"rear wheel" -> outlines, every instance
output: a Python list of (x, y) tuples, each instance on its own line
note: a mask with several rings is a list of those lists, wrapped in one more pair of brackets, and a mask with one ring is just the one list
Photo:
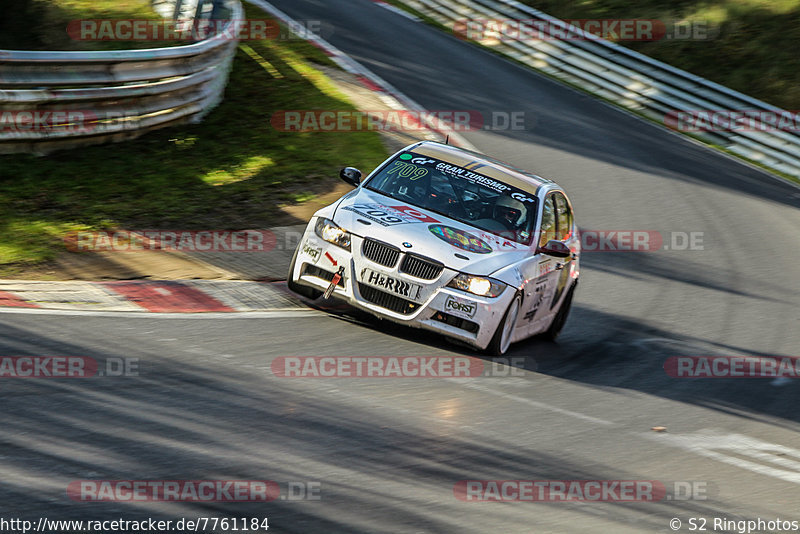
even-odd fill
[(543, 337), (551, 341), (555, 341), (561, 332), (567, 320), (570, 311), (577, 281), (570, 289), (548, 330), (542, 334)]
[(287, 285), (290, 290), (309, 299), (314, 300), (320, 297), (323, 292), (319, 290), (306, 286), (298, 284), (293, 281), (293, 275), (298, 254), (301, 245), (299, 245), (295, 251), (292, 259), (290, 265), (287, 277)]
[(516, 323), (521, 305), (522, 297), (518, 292), (510, 304), (491, 341), (486, 351), (491, 355), (495, 357), (503, 356), (507, 351), (511, 343), (514, 327)]

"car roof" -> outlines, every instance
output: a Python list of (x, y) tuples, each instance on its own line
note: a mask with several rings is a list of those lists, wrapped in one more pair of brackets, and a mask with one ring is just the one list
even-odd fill
[(514, 187), (534, 193), (541, 187), (547, 185), (554, 185), (552, 181), (544, 178), (491, 157), (468, 150), (449, 145), (428, 141), (423, 141), (406, 149), (422, 155), (439, 159), (498, 180)]

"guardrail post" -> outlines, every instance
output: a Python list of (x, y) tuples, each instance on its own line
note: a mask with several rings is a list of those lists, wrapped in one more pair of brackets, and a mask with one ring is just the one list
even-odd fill
[(212, 0), (212, 11), (210, 15), (210, 19), (215, 20), (219, 20), (223, 12), (227, 12), (228, 11), (225, 0)]
[(181, 15), (182, 4), (182, 0), (175, 0), (175, 5), (172, 18), (176, 21), (180, 19)]
[(206, 0), (198, 0), (194, 16), (193, 18), (195, 22), (202, 20), (202, 15)]

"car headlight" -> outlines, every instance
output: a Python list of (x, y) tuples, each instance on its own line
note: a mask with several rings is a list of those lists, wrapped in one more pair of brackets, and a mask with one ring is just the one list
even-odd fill
[(321, 238), (326, 241), (336, 245), (349, 251), (351, 250), (351, 237), (350, 233), (340, 227), (330, 219), (323, 218), (319, 218), (315, 226), (315, 233)]
[(477, 295), (488, 297), (497, 297), (504, 291), (507, 286), (505, 283), (485, 277), (475, 276), (462, 273), (456, 276), (447, 286)]

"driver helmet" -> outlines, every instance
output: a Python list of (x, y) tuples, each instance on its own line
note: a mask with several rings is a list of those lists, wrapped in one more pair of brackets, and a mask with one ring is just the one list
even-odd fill
[(525, 219), (527, 214), (527, 209), (523, 203), (510, 197), (505, 195), (501, 195), (496, 202), (494, 208), (494, 216), (497, 221), (505, 221), (515, 226), (520, 226)]

